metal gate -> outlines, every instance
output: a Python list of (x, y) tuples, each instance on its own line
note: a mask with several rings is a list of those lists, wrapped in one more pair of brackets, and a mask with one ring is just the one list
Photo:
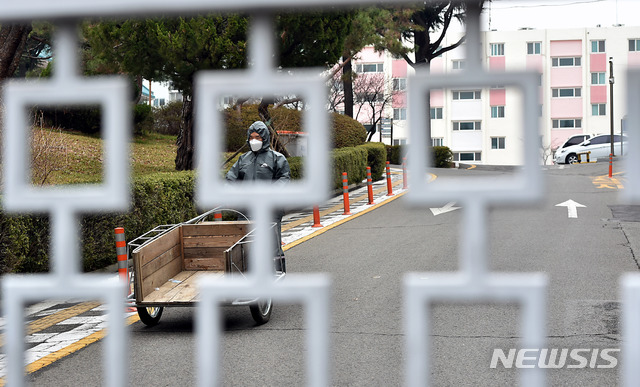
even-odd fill
[[(127, 82), (119, 77), (86, 78), (78, 73), (77, 30), (83, 17), (137, 17), (217, 11), (243, 12), (252, 16), (249, 40), (251, 68), (240, 71), (203, 71), (195, 79), (198, 180), (195, 188), (199, 206), (245, 205), (258, 195), (265, 199), (250, 208), (257, 226), (256, 248), (252, 250), (249, 281), (214, 281), (201, 283), (202, 300), (197, 309), (196, 323), (198, 368), (197, 381), (202, 387), (218, 384), (220, 335), (217, 301), (225, 298), (267, 296), (304, 305), (307, 328), (307, 385), (320, 386), (330, 385), (329, 337), (330, 279), (327, 275), (304, 274), (288, 276), (288, 280), (274, 285), (270, 269), (268, 225), (272, 210), (286, 205), (309, 206), (327, 199), (329, 186), (328, 119), (325, 106), (327, 92), (319, 70), (296, 71), (294, 76), (277, 71), (273, 62), (272, 22), (274, 13), (282, 9), (308, 9), (370, 5), (382, 2), (371, 0), (242, 0), (234, 2), (218, 0), (70, 0), (17, 2), (13, 0), (0, 0), (0, 22), (6, 23), (44, 19), (54, 21), (56, 60), (53, 79), (33, 82), (9, 80), (4, 86), (3, 99), (5, 104), (3, 205), (6, 212), (46, 212), (51, 216), (51, 273), (44, 275), (6, 277), (3, 283), (3, 304), (6, 316), (7, 383), (12, 386), (24, 385), (24, 307), (27, 302), (60, 297), (99, 299), (109, 305), (109, 316), (104, 363), (107, 386), (123, 386), (127, 384), (126, 337), (122, 304), (125, 284), (112, 281), (112, 277), (83, 274), (80, 269), (78, 213), (127, 210), (129, 203), (129, 164), (126, 155), (131, 129)], [(465, 208), (462, 232), (474, 237), (464, 239), (459, 258), (459, 271), (453, 274), (431, 273), (428, 283), (417, 274), (406, 274), (404, 282), (404, 314), (406, 341), (406, 385), (415, 386), (429, 384), (430, 303), (434, 301), (469, 302), (516, 302), (522, 306), (522, 347), (539, 349), (545, 346), (546, 299), (547, 279), (546, 274), (492, 273), (488, 270), (487, 223), (489, 206), (531, 202), (542, 198), (542, 176), (538, 160), (538, 75), (531, 73), (491, 73), (484, 71), (480, 58), (480, 11), (477, 1), (468, 0), (467, 68), (454, 76), (418, 73), (408, 81), (408, 117), (412, 144), (428, 144), (422, 114), (428, 90), (449, 87), (485, 87), (498, 84), (518, 88), (523, 96), (525, 151), (525, 167), (514, 176), (495, 182), (438, 179), (437, 184), (426, 184), (428, 152), (409, 150), (409, 167), (414, 181), (406, 199), (417, 206), (456, 199)], [(299, 95), (307, 102), (303, 125), (310, 136), (303, 181), (284, 188), (259, 183), (249, 189), (224, 185), (214, 166), (222, 147), (222, 113), (209, 108), (229, 93), (248, 95)], [(35, 188), (23, 176), (29, 176), (27, 106), (36, 105), (101, 105), (105, 151), (104, 183), (98, 186), (69, 188)], [(640, 274), (628, 274), (622, 279), (624, 353), (623, 382), (630, 387), (640, 376), (640, 329)], [(640, 203), (640, 170), (628, 169), (627, 198)], [(545, 385), (545, 368), (522, 369), (521, 385)], [(640, 106), (640, 72), (629, 73), (629, 106)], [(640, 141), (635, 133), (640, 124), (640, 109), (630, 109), (631, 148), (640, 150)], [(640, 152), (629, 152), (629, 166), (640, 166)]]

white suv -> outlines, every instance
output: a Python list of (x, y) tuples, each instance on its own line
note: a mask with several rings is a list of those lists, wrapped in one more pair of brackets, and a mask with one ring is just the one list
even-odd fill
[[(599, 135), (588, 139), (577, 145), (568, 146), (564, 148), (560, 148), (556, 151), (555, 158), (555, 162), (559, 164), (567, 163), (568, 164), (572, 164), (586, 159), (586, 154), (579, 159), (578, 154), (590, 152), (589, 156), (591, 160), (608, 157), (611, 152), (611, 135)], [(627, 149), (627, 140), (625, 136), (623, 143), (621, 143), (621, 135), (614, 135), (614, 148), (616, 156), (621, 154), (621, 148)]]

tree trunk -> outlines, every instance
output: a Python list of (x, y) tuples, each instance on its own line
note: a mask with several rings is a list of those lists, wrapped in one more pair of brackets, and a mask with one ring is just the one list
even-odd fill
[(15, 72), (17, 68), (29, 35), (32, 29), (31, 25), (22, 25), (8, 24), (0, 26), (0, 80), (11, 77)]
[(175, 160), (176, 170), (193, 170), (193, 164), (194, 142), (193, 137), (193, 102), (190, 96), (185, 95), (183, 99), (182, 122), (177, 140), (177, 155)]
[(345, 64), (343, 68), (343, 75), (342, 77), (343, 83), (344, 101), (345, 115), (353, 118), (353, 78), (352, 65), (351, 60), (347, 60), (348, 58), (343, 57)]

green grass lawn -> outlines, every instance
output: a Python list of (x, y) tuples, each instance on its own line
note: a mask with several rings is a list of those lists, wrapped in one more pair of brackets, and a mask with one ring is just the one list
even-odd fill
[[(33, 152), (38, 154), (38, 162), (34, 163), (34, 184), (41, 184), (43, 180), (45, 185), (56, 185), (98, 183), (103, 181), (103, 154), (102, 139), (97, 136), (92, 136), (74, 132), (43, 129), (36, 129), (34, 137), (38, 139), (32, 142)], [(176, 142), (176, 136), (153, 134), (135, 137), (130, 145), (131, 164), (134, 177), (159, 172), (175, 172)]]

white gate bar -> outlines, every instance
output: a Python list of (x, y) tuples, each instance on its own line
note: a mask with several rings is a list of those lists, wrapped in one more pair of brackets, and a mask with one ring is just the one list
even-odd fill
[[(546, 341), (546, 291), (548, 280), (546, 275), (538, 273), (528, 274), (511, 273), (501, 274), (489, 274), (480, 281), (465, 273), (407, 273), (404, 278), (404, 302), (407, 358), (406, 367), (406, 385), (410, 387), (430, 386), (431, 364), (430, 360), (431, 348), (431, 318), (430, 308), (433, 301), (482, 303), (491, 302), (518, 303), (522, 306), (521, 323), (522, 340), (521, 345), (525, 348), (544, 348)], [(544, 368), (536, 367), (529, 369), (523, 369), (520, 374), (520, 383), (524, 386), (545, 386), (546, 372)]]
[[(417, 178), (412, 179), (412, 189), (408, 191), (406, 197), (409, 202), (415, 205), (441, 204), (443, 202), (477, 200), (487, 204), (500, 205), (535, 201), (543, 197), (544, 183), (540, 166), (538, 116), (538, 91), (537, 80), (539, 76), (532, 72), (510, 72), (504, 73), (490, 72), (471, 69), (454, 74), (432, 75), (427, 73), (419, 72), (407, 82), (408, 116), (411, 140), (408, 155), (408, 163), (412, 173)], [(521, 123), (524, 147), (524, 166), (512, 176), (485, 178), (440, 177), (430, 184), (426, 178), (432, 171), (429, 166), (432, 152), (426, 144), (430, 144), (430, 134), (425, 129), (425, 121), (424, 106), (428, 106), (428, 91), (434, 89), (449, 89), (474, 87), (485, 88), (496, 84), (516, 87), (522, 92), (523, 112)]]
[(105, 378), (105, 385), (110, 387), (125, 386), (128, 380), (127, 353), (127, 339), (128, 331), (125, 324), (124, 296), (127, 284), (123, 281), (108, 275), (97, 275), (86, 274), (65, 278), (49, 275), (27, 275), (23, 276), (13, 275), (4, 277), (2, 285), (3, 295), (3, 309), (6, 316), (6, 324), (4, 336), (6, 339), (5, 350), (7, 365), (7, 386), (25, 386), (25, 345), (24, 340), (25, 334), (24, 309), (26, 303), (48, 299), (59, 299), (80, 298), (88, 300), (101, 300), (107, 303), (109, 309), (107, 322), (109, 331), (106, 339), (103, 360), (103, 367)]
[(308, 386), (321, 387), (330, 385), (329, 337), (330, 317), (330, 278), (323, 274), (312, 274), (296, 275), (287, 275), (286, 281), (268, 284), (252, 281), (214, 278), (210, 279), (204, 276), (198, 282), (201, 300), (196, 311), (196, 329), (197, 343), (196, 362), (198, 366), (198, 386), (208, 387), (221, 385), (222, 379), (221, 357), (222, 335), (220, 308), (219, 304), (225, 300), (236, 298), (270, 297), (275, 300), (290, 303), (300, 303), (305, 307), (307, 357), (306, 362), (306, 377)]
[(627, 95), (627, 103), (628, 109), (626, 130), (628, 134), (628, 149), (624, 158), (624, 169), (627, 179), (625, 183), (625, 189), (620, 191), (621, 199), (627, 202), (640, 203), (640, 104), (640, 70), (629, 70), (628, 74)]
[(621, 283), (622, 314), (621, 324), (622, 342), (621, 349), (622, 364), (620, 374), (621, 374), (622, 386), (636, 386), (640, 380), (640, 339), (640, 274), (636, 273), (627, 273), (621, 277), (620, 285)]

